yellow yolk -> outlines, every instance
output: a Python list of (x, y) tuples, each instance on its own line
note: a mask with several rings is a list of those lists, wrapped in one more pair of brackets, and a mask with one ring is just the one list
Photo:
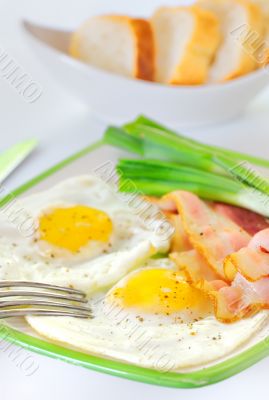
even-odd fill
[(105, 212), (85, 206), (78, 205), (73, 207), (61, 208), (57, 208), (41, 216), (39, 220), (39, 225), (40, 239), (44, 240), (54, 245), (68, 250), (72, 252), (77, 252), (82, 247), (86, 245), (91, 241), (107, 242), (112, 232), (112, 222), (109, 217)]
[(180, 273), (163, 269), (145, 269), (134, 275), (126, 282), (125, 286), (116, 288), (112, 293), (113, 298), (119, 300), (123, 307), (134, 307), (138, 310), (153, 313), (168, 315), (186, 310), (200, 310), (204, 314), (211, 306), (208, 297), (200, 290), (191, 286), (185, 281)]

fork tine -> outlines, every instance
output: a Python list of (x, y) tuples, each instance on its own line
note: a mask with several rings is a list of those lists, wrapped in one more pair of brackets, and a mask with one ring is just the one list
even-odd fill
[(63, 287), (55, 285), (48, 284), (36, 282), (18, 281), (0, 281), (0, 288), (19, 287), (44, 288), (43, 289), (53, 290), (67, 293), (72, 294), (76, 294), (80, 296), (85, 297), (86, 295), (82, 291), (71, 288)]
[(27, 297), (39, 297), (53, 299), (59, 299), (72, 301), (80, 303), (87, 303), (87, 299), (82, 297), (78, 297), (70, 295), (64, 294), (46, 292), (45, 290), (44, 292), (38, 291), (33, 291), (19, 290), (1, 291), (0, 289), (0, 300), (1, 298), (10, 297), (21, 297), (19, 296)]
[(0, 319), (18, 317), (23, 317), (27, 315), (40, 316), (63, 316), (67, 317), (84, 318), (92, 318), (92, 316), (84, 313), (81, 313), (69, 311), (59, 311), (45, 310), (35, 309), (29, 310), (31, 309), (26, 309), (24, 310), (10, 310), (6, 311), (4, 310), (0, 310)]
[[(92, 310), (82, 303), (87, 303), (86, 294), (78, 290), (70, 288), (63, 287), (42, 283), (19, 281), (0, 281), (0, 318), (6, 318), (29, 315), (58, 316), (68, 316), (84, 318), (92, 318)], [(41, 290), (33, 290), (35, 289), (43, 289)]]
[(56, 302), (40, 300), (18, 300), (12, 301), (6, 300), (8, 301), (4, 301), (0, 302), (0, 309), (6, 308), (7, 307), (34, 306), (38, 306), (55, 307), (80, 311), (84, 311), (90, 313), (91, 313), (91, 309), (89, 307), (83, 306), (79, 306), (61, 302)]

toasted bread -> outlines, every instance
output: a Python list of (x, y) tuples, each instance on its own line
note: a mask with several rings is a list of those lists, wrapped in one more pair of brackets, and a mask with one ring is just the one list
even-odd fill
[(214, 62), (210, 70), (209, 77), (209, 82), (221, 82), (230, 80), (246, 74), (256, 69), (259, 65), (259, 61), (256, 54), (258, 43), (263, 40), (265, 26), (264, 19), (260, 7), (246, 0), (201, 0), (197, 3), (202, 7), (215, 13), (221, 22), (222, 42), (217, 54)]
[(97, 16), (90, 19), (81, 26), (72, 36), (70, 46), (70, 54), (74, 57), (94, 66), (114, 73), (129, 77), (153, 81), (154, 79), (154, 44), (152, 31), (150, 23), (146, 20), (142, 19), (136, 19), (125, 16), (109, 15)]
[(156, 55), (156, 80), (159, 82), (178, 85), (186, 85), (201, 84), (206, 82), (210, 64), (220, 41), (219, 23), (217, 18), (213, 13), (201, 9), (195, 6), (181, 6), (177, 7), (162, 7), (155, 12), (152, 18), (152, 23), (155, 41)]

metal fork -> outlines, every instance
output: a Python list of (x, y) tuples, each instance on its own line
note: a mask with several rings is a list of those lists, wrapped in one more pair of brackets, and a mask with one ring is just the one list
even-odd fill
[(82, 318), (92, 318), (91, 308), (83, 304), (87, 303), (86, 294), (80, 291), (70, 288), (41, 283), (18, 281), (0, 281), (0, 319), (13, 317), (17, 317), (29, 315), (46, 316), (68, 316)]

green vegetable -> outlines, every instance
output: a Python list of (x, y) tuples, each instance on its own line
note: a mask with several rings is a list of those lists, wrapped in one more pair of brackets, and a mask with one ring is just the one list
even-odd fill
[(231, 158), (224, 156), (220, 155), (216, 155), (214, 158), (215, 162), (222, 167), (239, 181), (248, 185), (268, 195), (269, 195), (269, 184), (268, 180), (255, 171), (252, 166), (248, 162), (242, 161), (236, 164), (234, 162)]
[[(247, 208), (269, 217), (269, 181), (257, 173), (249, 163), (269, 168), (269, 161), (264, 159), (210, 145), (203, 144), (176, 133), (141, 115), (134, 121), (125, 125), (121, 128), (111, 127), (105, 132), (104, 142), (128, 151), (145, 159), (141, 160), (121, 160), (118, 164), (117, 169), (120, 174), (120, 191), (130, 192), (140, 191), (147, 195), (159, 196), (178, 189), (190, 191), (206, 199), (219, 201)], [(132, 180), (133, 185), (126, 185), (127, 180)]]
[(121, 148), (128, 151), (139, 155), (144, 155), (143, 151), (142, 140), (140, 140), (140, 139), (127, 134), (123, 129), (117, 127), (111, 126), (105, 131), (103, 142), (106, 144)]
[(235, 161), (247, 161), (255, 165), (264, 167), (269, 169), (269, 160), (243, 153), (231, 150), (216, 146), (204, 144), (192, 139), (188, 138), (165, 127), (161, 125), (156, 122), (151, 120), (144, 116), (139, 116), (136, 120), (130, 123), (125, 125), (124, 128), (128, 133), (139, 136), (141, 133), (145, 132), (145, 128), (149, 127), (157, 129), (163, 132), (167, 137), (172, 136), (179, 138), (181, 142), (187, 145), (195, 147), (196, 149), (199, 148), (200, 150), (208, 152), (212, 154), (225, 155), (231, 157)]
[[(214, 174), (196, 169), (176, 164), (153, 160), (120, 160), (117, 166), (117, 170), (120, 177), (119, 182), (119, 187), (120, 191), (130, 193), (140, 192), (146, 195), (161, 196), (169, 192), (176, 190), (184, 190), (192, 192), (203, 198), (210, 200), (218, 201), (246, 208), (259, 213), (269, 216), (269, 208), (261, 195), (257, 195), (253, 189), (231, 178)], [(132, 185), (127, 183), (131, 181)]]

